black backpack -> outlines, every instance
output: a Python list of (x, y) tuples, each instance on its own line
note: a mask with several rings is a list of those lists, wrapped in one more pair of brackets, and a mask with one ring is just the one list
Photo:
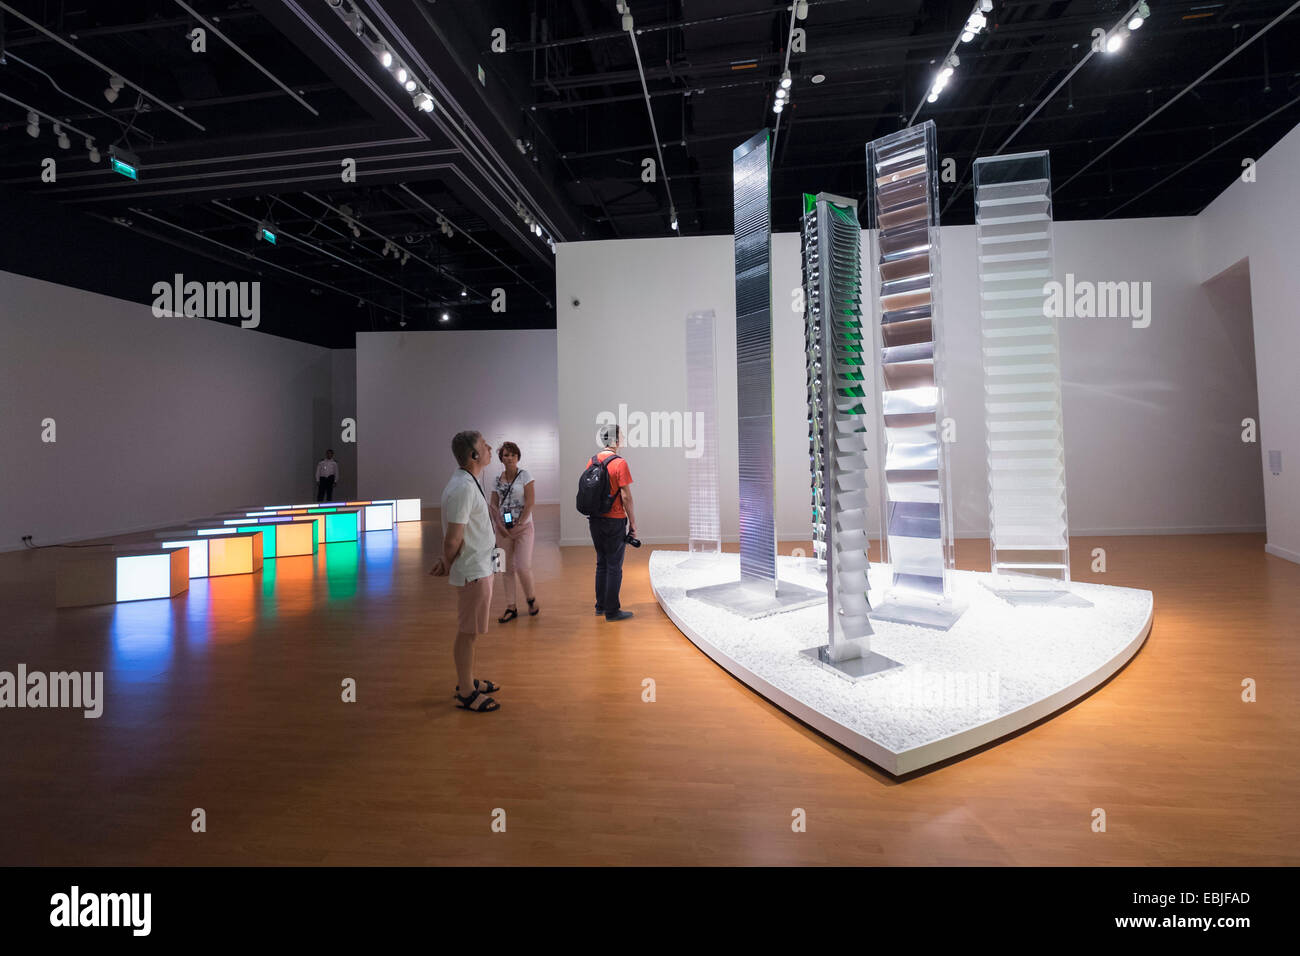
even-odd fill
[(582, 514), (589, 517), (599, 517), (612, 509), (617, 491), (609, 493), (608, 464), (620, 456), (614, 454), (602, 460), (598, 455), (589, 464), (580, 477), (576, 501), (577, 510)]

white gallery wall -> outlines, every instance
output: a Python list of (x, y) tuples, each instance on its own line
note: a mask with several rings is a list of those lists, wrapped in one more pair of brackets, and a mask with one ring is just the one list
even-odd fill
[[(1190, 218), (1063, 223), (1056, 225), (1056, 272), (1095, 282), (1150, 282), (1151, 322), (1139, 329), (1127, 318), (1061, 319), (1061, 336), (1070, 522), (1076, 533), (1151, 533), (1261, 530), (1264, 520), (1257, 451), (1240, 441), (1240, 422), (1255, 406), (1248, 316), (1228, 317), (1211, 302), (1196, 261), (1196, 222)], [(558, 354), (561, 458), (574, 476), (593, 446), (596, 416), (604, 411), (685, 411), (684, 320), (688, 312), (712, 308), (717, 316), (721, 509), (724, 539), (737, 537), (735, 318), (732, 239), (724, 236), (588, 242), (560, 245), (557, 256)], [(948, 414), (957, 429), (950, 451), (956, 532), (966, 536), (987, 534), (985, 454), (974, 226), (942, 229), (943, 303)], [(808, 455), (802, 312), (795, 309), (794, 291), (801, 282), (798, 235), (773, 236), (774, 383), (777, 453), (776, 520), (779, 538), (803, 540), (809, 535)], [(682, 541), (687, 533), (687, 464), (683, 448), (650, 447), (625, 450), (634, 476), (639, 529), (647, 541)], [(562, 544), (587, 541), (585, 522), (573, 509), (562, 509)]]
[[(1263, 477), (1269, 551), (1277, 556), (1300, 562), (1300, 318), (1297, 314), (1300, 297), (1300, 271), (1296, 264), (1296, 223), (1300, 216), (1300, 186), (1295, 177), (1300, 165), (1300, 130), (1298, 126), (1255, 162), (1254, 181), (1236, 180), (1197, 217), (1197, 268), (1201, 279), (1209, 279), (1244, 261), (1248, 271), (1258, 375), (1259, 445), (1250, 446), (1258, 461)], [(1281, 452), (1281, 473), (1275, 475), (1268, 462), (1269, 450)]]
[(558, 481), (556, 333), (552, 330), (435, 331), (358, 333), (356, 337), (356, 376), (358, 493), (365, 497), (422, 497), (426, 506), (436, 506), (448, 479), (457, 467), (450, 449), (452, 435), (467, 428), (481, 431), (494, 450), (487, 476), (489, 480), (502, 470), (495, 453), (503, 441), (512, 440), (522, 448), (522, 466), (533, 474), (537, 501), (546, 504), (573, 497), (567, 482)]
[[(5, 448), (5, 466), (0, 469), (0, 551), (21, 548), (20, 536), (33, 534), (38, 544), (57, 543), (165, 526), (236, 508), (305, 497), (311, 492), (314, 464), (329, 438), (331, 363), (330, 350), (207, 320), (182, 317), (154, 318), (151, 307), (0, 271), (0, 447)], [(54, 442), (42, 442), (44, 419), (54, 419)]]

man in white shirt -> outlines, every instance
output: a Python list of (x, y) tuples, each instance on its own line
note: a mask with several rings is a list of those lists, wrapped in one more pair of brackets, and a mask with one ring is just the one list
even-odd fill
[(462, 431), (453, 437), (452, 450), (459, 466), (441, 495), (441, 513), (444, 530), (443, 553), (429, 573), (438, 576), (448, 576), (450, 584), (457, 589), (458, 622), (454, 648), (454, 658), (459, 681), (456, 692), (457, 706), (473, 712), (490, 712), (499, 709), (499, 704), (487, 694), (501, 689), (490, 680), (476, 680), (473, 675), (476, 636), (487, 633), (494, 572), (493, 559), (495, 536), (480, 476), (491, 459), (491, 449), (478, 431)]
[(325, 452), (325, 457), (317, 464), (315, 475), (318, 486), (318, 492), (317, 502), (323, 502), (332, 501), (334, 487), (338, 474), (338, 465), (334, 458), (334, 451), (330, 449)]

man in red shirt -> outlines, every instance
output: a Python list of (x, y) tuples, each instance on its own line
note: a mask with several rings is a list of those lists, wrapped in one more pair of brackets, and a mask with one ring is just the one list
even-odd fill
[[(620, 456), (613, 459), (607, 467), (611, 494), (615, 495), (611, 509), (598, 517), (589, 517), (590, 530), (597, 557), (595, 578), (596, 614), (604, 613), (606, 621), (624, 620), (633, 616), (633, 612), (621, 610), (619, 598), (622, 576), (622, 567), (629, 530), (635, 537), (635, 521), (631, 488), (632, 480), (626, 460)], [(618, 425), (609, 425), (601, 429), (600, 438), (603, 448), (588, 464), (609, 459), (623, 446), (624, 437)]]

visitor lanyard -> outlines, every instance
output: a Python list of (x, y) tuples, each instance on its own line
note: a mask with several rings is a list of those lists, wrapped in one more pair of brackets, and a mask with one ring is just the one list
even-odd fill
[(518, 479), (521, 471), (517, 471), (515, 478), (511, 480), (505, 491), (502, 495), (502, 504), (504, 505), (508, 504), (509, 498), (514, 484)]
[(474, 476), (466, 469), (462, 468), (459, 470), (465, 471), (466, 474), (469, 474), (475, 485), (478, 489), (486, 505), (486, 497), (482, 487)]

